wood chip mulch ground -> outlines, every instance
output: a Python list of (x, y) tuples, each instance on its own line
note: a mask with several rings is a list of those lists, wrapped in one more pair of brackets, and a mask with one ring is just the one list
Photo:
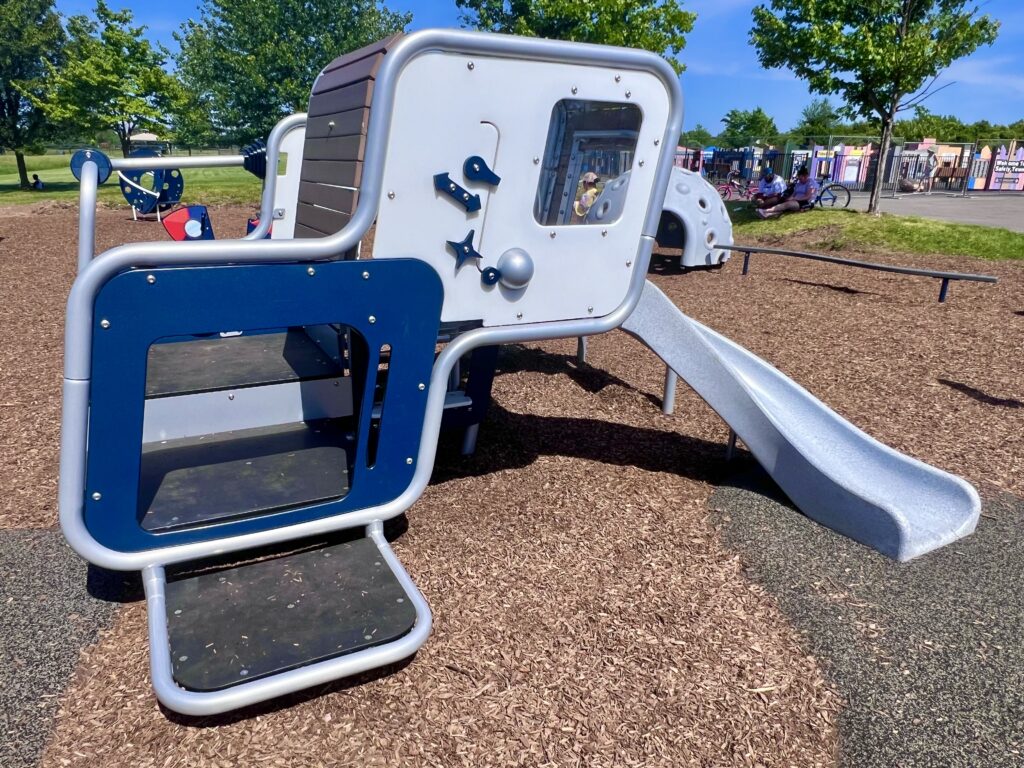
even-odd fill
[[(721, 474), (726, 426), (683, 385), (674, 417), (658, 412), (663, 370), (651, 353), (621, 332), (592, 339), (588, 366), (576, 367), (571, 340), (504, 350), (492, 409), (473, 459), (460, 458), (453, 439), (442, 447), (434, 482), (409, 514), (408, 529), (393, 545), (436, 612), (434, 634), (415, 659), (396, 669), (226, 718), (198, 722), (159, 710), (149, 687), (144, 604), (129, 602), (83, 657), (62, 705), (42, 764), (159, 766), (310, 765), (831, 765), (836, 758), (835, 716), (840, 703), (771, 595), (744, 578), (739, 557), (722, 545), (705, 504)], [(949, 258), (870, 255), (898, 263), (997, 274), (999, 286), (954, 284), (948, 304), (936, 304), (937, 284), (929, 281), (756, 255), (751, 274), (741, 278), (738, 260), (718, 272), (652, 277), (685, 311), (763, 356), (871, 434), (914, 456), (963, 474), (983, 491), (1023, 493), (1024, 382), (1019, 373), (1024, 340), (1024, 271), (1020, 265)], [(72, 211), (0, 210), (0, 435), (0, 525), (9, 529), (54, 526), (63, 304), (74, 270), (76, 222)], [(133, 223), (123, 210), (100, 212), (98, 250), (131, 240), (162, 239), (158, 225)], [(212, 211), (217, 234), (239, 236), (248, 209), (226, 208)]]

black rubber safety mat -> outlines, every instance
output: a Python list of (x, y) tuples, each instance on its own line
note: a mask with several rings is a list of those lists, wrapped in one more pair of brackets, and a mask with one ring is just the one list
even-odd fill
[(146, 397), (163, 397), (343, 375), (343, 370), (300, 329), (291, 329), (286, 332), (221, 338), (221, 337), (151, 345), (148, 355), (146, 385)]
[(415, 609), (372, 539), (363, 538), (322, 548), (170, 581), (166, 587), (167, 618), (173, 675), (178, 684), (194, 692), (218, 690), (395, 640), (410, 632), (415, 623)]
[(266, 513), (343, 497), (349, 490), (349, 451), (353, 449), (350, 435), (337, 420), (319, 420), (309, 422), (251, 429), (149, 444), (142, 454), (139, 507), (142, 529), (153, 531), (174, 529), (199, 524)]

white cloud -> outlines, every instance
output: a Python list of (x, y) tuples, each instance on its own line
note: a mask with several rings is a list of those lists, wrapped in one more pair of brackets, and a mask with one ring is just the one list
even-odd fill
[(981, 86), (1004, 92), (1008, 91), (1015, 94), (1024, 96), (1024, 78), (1021, 61), (1017, 57), (1007, 56), (1000, 56), (984, 59), (964, 59), (953, 63), (941, 76), (938, 85), (951, 81), (959, 84)]

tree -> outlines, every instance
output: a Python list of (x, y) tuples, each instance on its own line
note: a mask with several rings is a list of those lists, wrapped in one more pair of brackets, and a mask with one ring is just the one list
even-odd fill
[(836, 128), (840, 125), (840, 114), (826, 98), (812, 100), (810, 104), (802, 110), (800, 122), (790, 131), (802, 142), (809, 145), (817, 138), (824, 138), (834, 133)]
[(584, 3), (577, 0), (456, 0), (456, 5), (464, 11), (461, 20), (463, 25), (487, 31), (580, 42), (597, 43), (644, 49), (662, 55), (669, 51), (668, 63), (680, 74), (685, 68), (676, 57), (685, 45), (685, 35), (692, 30), (696, 14), (681, 9), (677, 0), (590, 0)]
[(726, 126), (719, 136), (719, 141), (723, 146), (732, 147), (740, 147), (748, 145), (754, 141), (763, 138), (775, 138), (779, 132), (773, 119), (760, 106), (752, 110), (731, 109), (721, 121)]
[(97, 0), (93, 20), (82, 15), (70, 17), (67, 26), (68, 41), (66, 61), (61, 67), (47, 63), (48, 72), (43, 93), (33, 100), (52, 120), (79, 134), (107, 129), (114, 131), (120, 141), (123, 154), (131, 153), (131, 136), (141, 128), (158, 130), (164, 125), (167, 104), (174, 81), (164, 70), (166, 52), (153, 46), (143, 37), (145, 26), (133, 27), (131, 11), (112, 11), (103, 0)]
[(939, 89), (934, 86), (941, 71), (954, 61), (995, 40), (999, 24), (986, 15), (980, 15), (972, 0), (770, 0), (770, 6), (756, 6), (750, 36), (763, 67), (786, 67), (808, 82), (812, 91), (822, 94), (841, 94), (849, 108), (861, 116), (877, 116), (882, 126), (878, 165), (867, 210), (876, 212), (896, 113), (916, 105)]
[(714, 137), (702, 124), (698, 123), (690, 131), (686, 131), (681, 134), (680, 143), (685, 146), (698, 147), (703, 147), (709, 145)]
[(21, 187), (30, 187), (24, 155), (26, 150), (53, 136), (55, 127), (47, 120), (44, 112), (31, 99), (40, 95), (47, 70), (44, 61), (54, 66), (59, 65), (62, 59), (65, 37), (59, 16), (53, 9), (53, 0), (0, 0), (0, 26), (4, 31), (4, 42), (0, 49), (0, 148), (14, 149)]
[(375, 0), (353, 0), (340, 4), (334, 0), (202, 0), (200, 20), (187, 22), (175, 36), (181, 49), (176, 61), (181, 82), (193, 101), (184, 108), (206, 110), (216, 132), (240, 144), (266, 136), (277, 121), (288, 114), (305, 111), (313, 82), (321, 69), (338, 56), (399, 32), (411, 21), (411, 14), (394, 13)]

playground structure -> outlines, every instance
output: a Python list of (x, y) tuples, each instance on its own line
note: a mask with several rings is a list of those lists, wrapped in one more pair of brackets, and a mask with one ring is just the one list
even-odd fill
[[(654, 242), (679, 249), (682, 268), (714, 267), (727, 259), (732, 227), (716, 191), (696, 173), (672, 167), (683, 111), (677, 76), (660, 57), (634, 50), (455, 31), (429, 31), (393, 38), (334, 60), (314, 82), (307, 114), (282, 119), (267, 140), (266, 164), (273, 170), (287, 154), (286, 168), (266, 176), (259, 223), (243, 240), (132, 244), (93, 254), (96, 184), (115, 169), (244, 164), (239, 157), (109, 160), (92, 149), (76, 155), (80, 180), (79, 273), (68, 301), (59, 501), (61, 525), (73, 549), (106, 569), (141, 570), (146, 591), (153, 684), (159, 700), (173, 710), (197, 716), (227, 711), (400, 660), (416, 652), (431, 631), (430, 608), (387, 543), (382, 523), (411, 509), (429, 482), (442, 423), (455, 418), (475, 442), (498, 344), (587, 336), (621, 328), (645, 343), (719, 412), (804, 514), (896, 559), (915, 557), (972, 532), (981, 509), (978, 495), (965, 481), (891, 450), (855, 428), (774, 368), (682, 313), (645, 279)], [(580, 222), (571, 216), (580, 177), (598, 162), (614, 173)], [(358, 258), (359, 242), (376, 220), (373, 259)], [(347, 530), (363, 536), (312, 546), (310, 538)], [(286, 546), (294, 551), (269, 558), (265, 548)]]

